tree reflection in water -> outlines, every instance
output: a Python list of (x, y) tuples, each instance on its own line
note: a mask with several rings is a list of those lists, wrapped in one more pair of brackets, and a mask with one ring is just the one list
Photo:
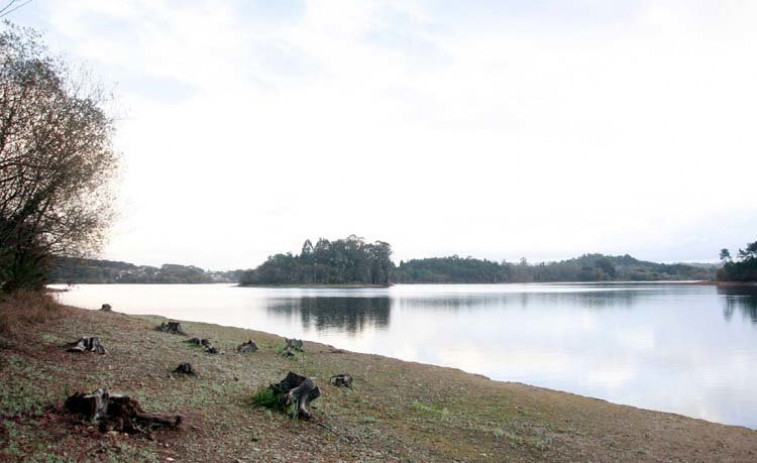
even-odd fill
[(388, 327), (390, 318), (390, 298), (386, 297), (306, 297), (277, 300), (268, 306), (268, 311), (276, 314), (291, 316), (299, 314), (304, 329), (315, 327), (316, 331), (335, 330), (353, 335), (360, 333), (367, 328), (384, 329)]
[(509, 307), (526, 309), (530, 306), (541, 307), (552, 304), (573, 305), (578, 307), (603, 308), (631, 307), (635, 299), (641, 295), (639, 291), (622, 290), (618, 291), (533, 293), (515, 293), (476, 295), (464, 295), (448, 294), (442, 297), (390, 297), (386, 296), (352, 297), (310, 297), (277, 299), (270, 302), (267, 309), (270, 313), (280, 316), (299, 317), (304, 329), (333, 330), (353, 335), (358, 334), (367, 328), (374, 329), (385, 329), (389, 326), (392, 307), (399, 309), (410, 309), (424, 311), (455, 311)]
[(735, 312), (740, 312), (744, 319), (750, 320), (753, 325), (757, 325), (757, 286), (726, 286), (717, 288), (718, 294), (724, 296), (725, 305), (723, 310), (724, 316), (727, 320), (731, 320)]

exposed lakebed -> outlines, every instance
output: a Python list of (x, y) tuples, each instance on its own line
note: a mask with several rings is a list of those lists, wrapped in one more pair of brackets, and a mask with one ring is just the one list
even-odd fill
[(667, 411), (723, 423), (757, 427), (757, 295), (755, 288), (718, 288), (713, 286), (670, 284), (516, 284), (510, 285), (399, 285), (388, 288), (353, 289), (301, 288), (242, 288), (226, 285), (79, 285), (57, 296), (62, 303), (92, 309), (109, 302), (115, 311), (133, 314), (159, 314), (167, 317), (243, 327), (330, 344), (348, 350), (385, 355), (406, 360), (455, 367), (503, 381), (517, 381), (656, 410)]

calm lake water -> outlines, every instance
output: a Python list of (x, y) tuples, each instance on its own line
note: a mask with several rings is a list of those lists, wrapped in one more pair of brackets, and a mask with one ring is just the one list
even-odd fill
[(345, 349), (458, 368), (498, 380), (522, 382), (650, 409), (674, 412), (711, 421), (757, 428), (757, 288), (717, 288), (712, 286), (661, 284), (533, 284), (525, 285), (401, 285), (379, 289), (242, 288), (226, 285), (79, 285), (57, 297), (64, 303), (94, 310), (107, 301), (116, 311), (134, 314), (158, 314), (172, 318), (243, 327), (330, 344)]

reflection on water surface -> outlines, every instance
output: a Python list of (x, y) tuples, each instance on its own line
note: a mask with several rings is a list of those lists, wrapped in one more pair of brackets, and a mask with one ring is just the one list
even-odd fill
[(335, 329), (350, 335), (355, 335), (361, 332), (368, 326), (374, 329), (382, 329), (388, 327), (390, 316), (390, 299), (386, 297), (359, 298), (341, 297), (320, 298), (316, 297), (305, 297), (271, 301), (267, 308), (274, 316), (281, 315), (288, 316), (299, 315), (304, 330), (316, 329), (316, 331), (331, 330)]
[(728, 320), (732, 319), (734, 313), (740, 313), (745, 320), (749, 320), (753, 325), (757, 325), (757, 287), (751, 286), (745, 287), (718, 287), (718, 294), (723, 295), (725, 300), (724, 315)]

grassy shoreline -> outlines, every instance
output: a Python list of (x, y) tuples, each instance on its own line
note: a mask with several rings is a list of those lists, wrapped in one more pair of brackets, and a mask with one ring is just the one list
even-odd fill
[[(284, 339), (267, 333), (202, 323), (181, 322), (190, 335), (208, 338), (227, 354), (213, 356), (184, 342), (186, 338), (153, 330), (165, 317), (136, 316), (62, 307), (56, 315), (16, 329), (14, 335), (0, 334), (0, 461), (58, 462), (89, 461), (223, 461), (242, 462), (265, 461), (462, 461), (575, 462), (660, 461), (745, 462), (757, 460), (757, 431), (640, 409), (515, 383), (496, 382), (458, 370), (339, 350), (321, 344), (305, 342), (305, 352), (290, 360), (278, 354)], [(185, 421), (181, 431), (160, 431), (151, 440), (112, 433), (101, 435), (90, 423), (82, 423), (61, 411), (63, 398), (75, 391), (91, 391), (102, 385), (137, 398), (148, 412), (180, 413)], [(314, 378), (324, 394), (313, 405), (318, 425), (252, 406), (251, 397), (259, 389), (282, 379), (291, 370)], [(60, 345), (84, 335), (99, 335), (110, 353), (104, 356), (66, 353)], [(328, 384), (329, 376), (346, 372), (355, 378), (354, 389), (339, 389)], [(181, 362), (191, 362), (200, 374), (199, 378), (182, 378), (170, 372)], [(261, 348), (253, 354), (238, 354), (234, 348), (251, 337)]]

